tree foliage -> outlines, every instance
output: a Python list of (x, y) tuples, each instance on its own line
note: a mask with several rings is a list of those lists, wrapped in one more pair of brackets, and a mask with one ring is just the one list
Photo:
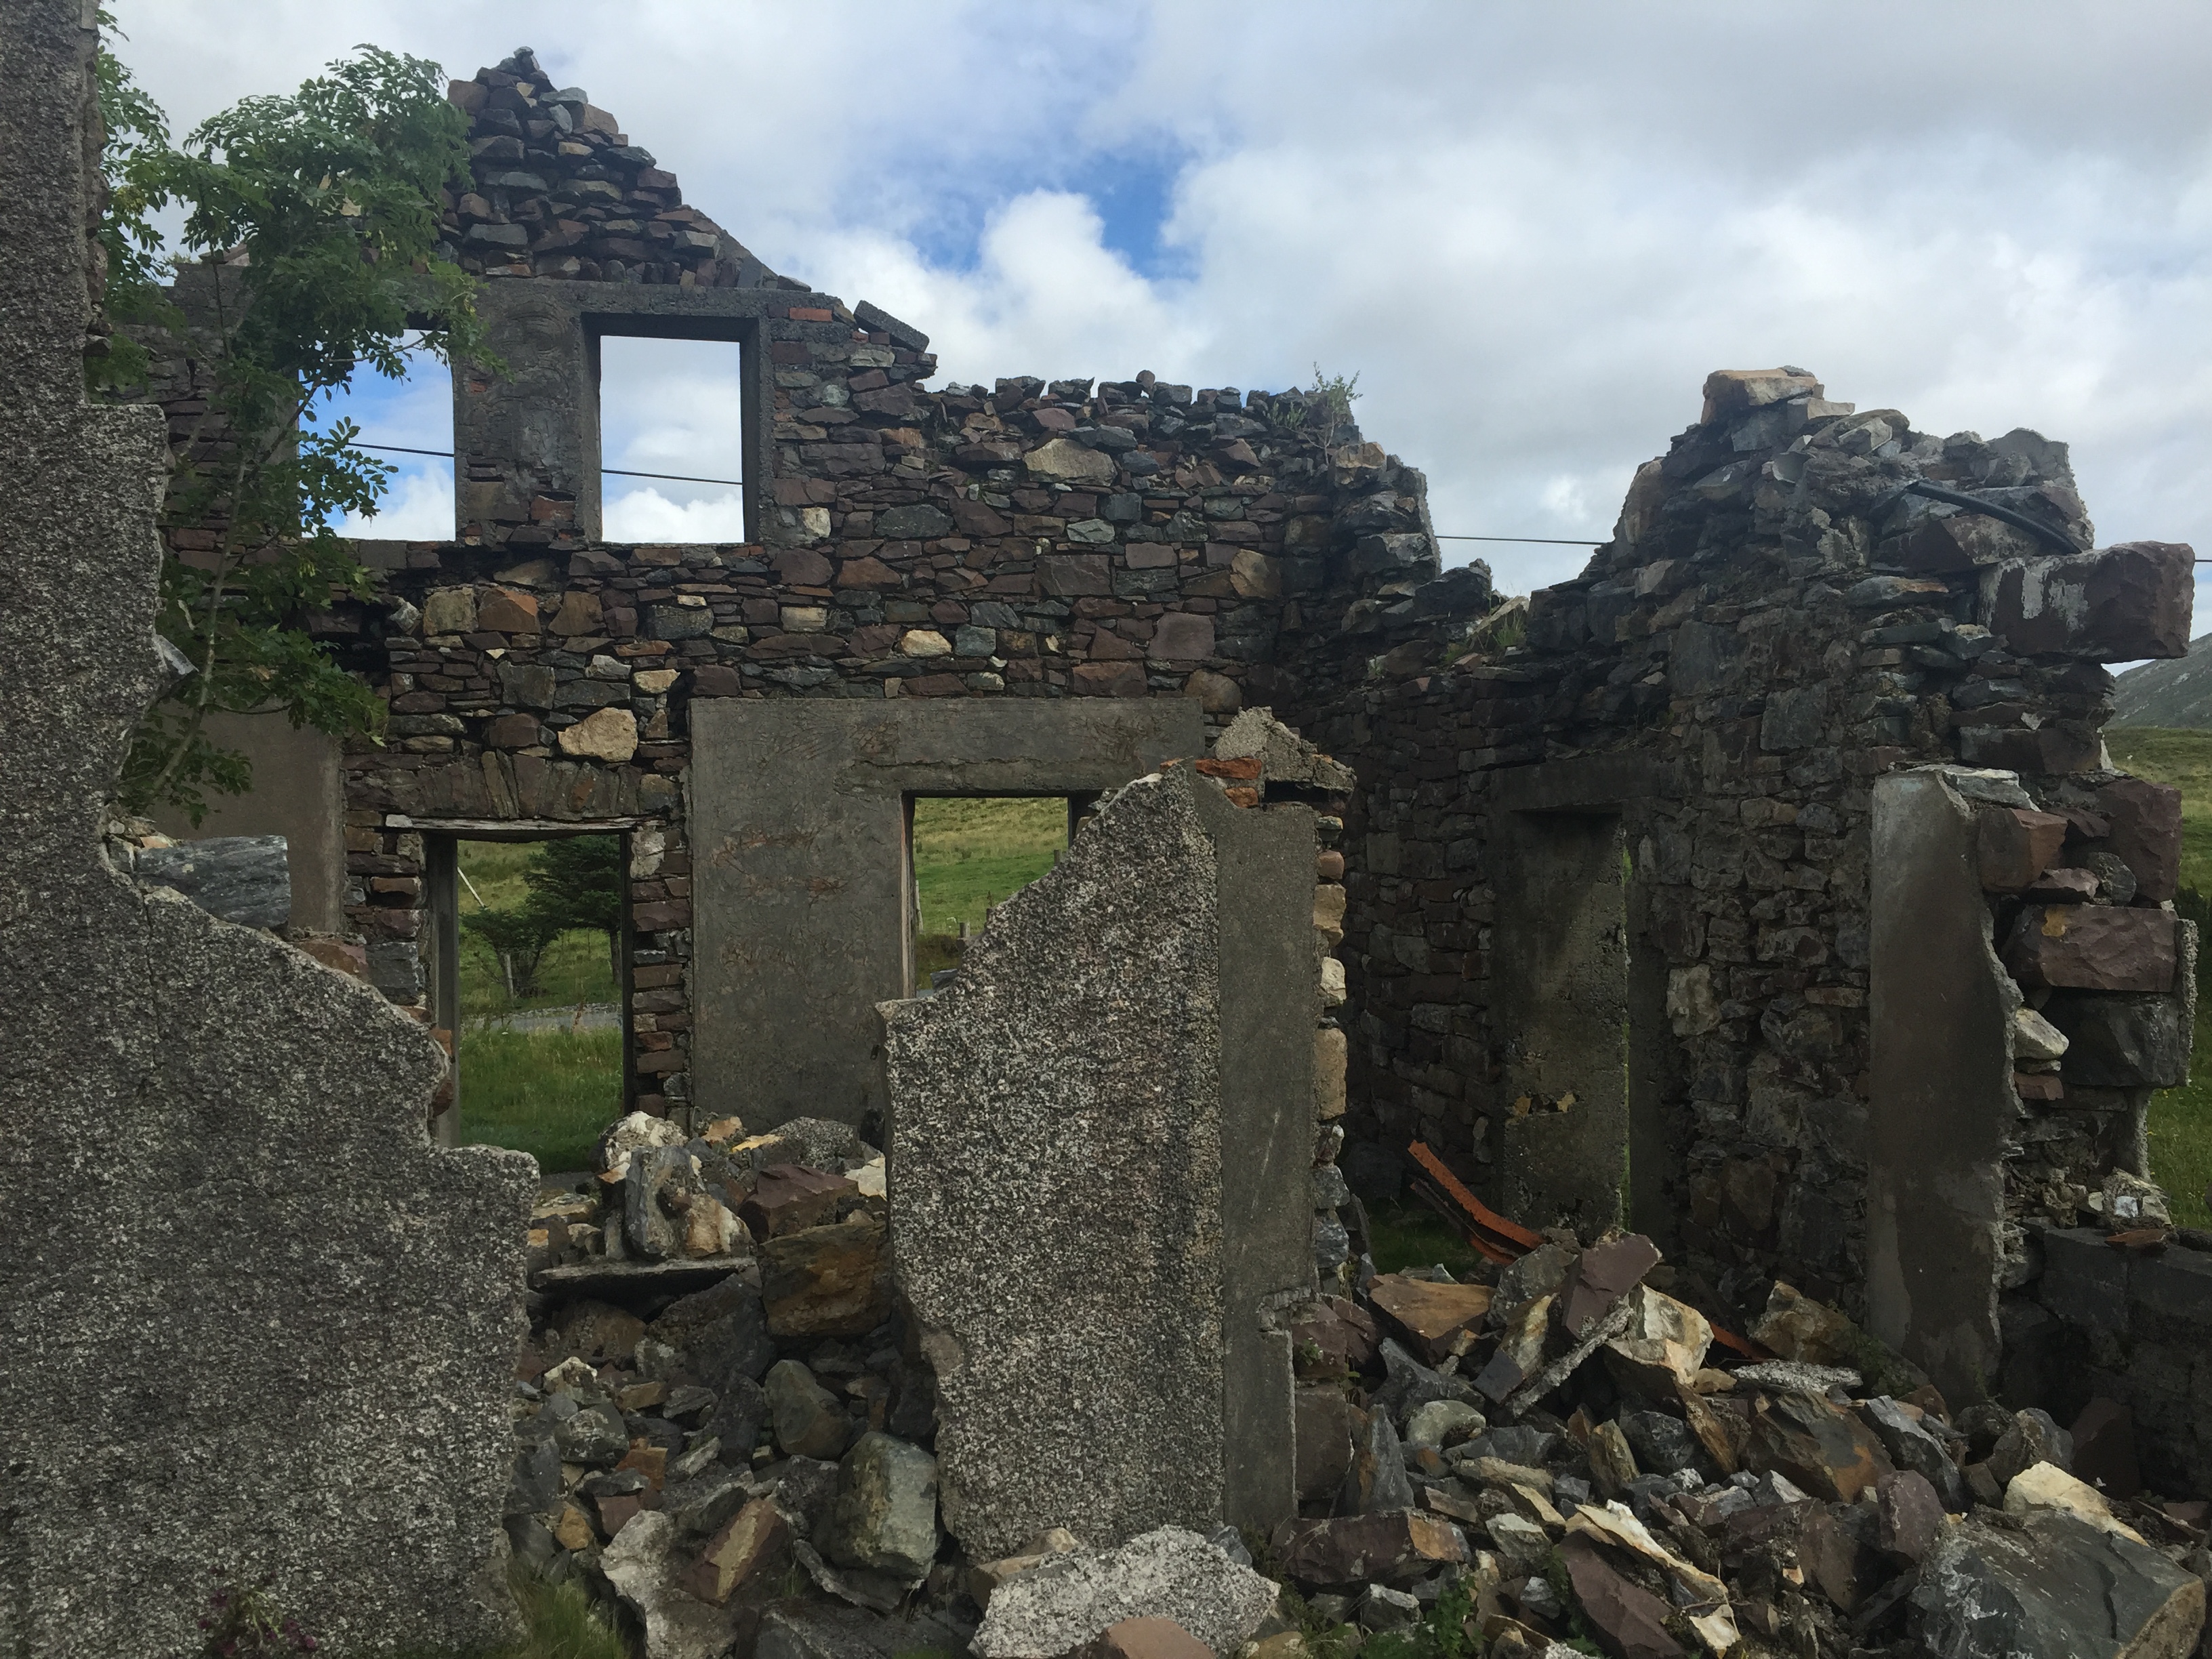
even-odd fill
[(522, 878), (528, 890), (521, 904), (507, 910), (481, 910), (464, 915), (463, 925), (482, 938), (497, 958), (510, 996), (520, 999), (536, 994), (538, 968), (547, 949), (560, 934), (574, 930), (596, 931), (606, 935), (611, 968), (619, 981), (618, 943), (623, 920), (627, 878), (618, 836), (586, 836), (548, 841), (535, 849)]
[[(157, 352), (183, 351), (194, 365), (202, 410), (173, 428), (166, 527), (184, 532), (164, 562), (159, 629), (191, 665), (147, 715), (135, 736), (120, 792), (127, 809), (173, 804), (198, 819), (207, 789), (234, 793), (251, 786), (246, 757), (221, 749), (204, 729), (210, 714), (282, 708), (295, 724), (339, 735), (375, 731), (382, 708), (366, 686), (337, 665), (301, 623), (340, 597), (368, 598), (374, 580), (328, 520), (375, 510), (393, 471), (352, 447), (358, 429), (326, 406), (360, 368), (401, 379), (410, 351), (483, 356), (471, 277), (432, 257), (444, 186), (469, 179), (465, 117), (447, 101), (438, 65), (365, 45), (290, 95), (246, 98), (171, 145), (161, 112), (105, 50), (98, 67), (109, 196), (100, 233), (107, 263), (107, 347), (87, 359), (94, 394), (126, 398), (142, 391)], [(174, 205), (185, 213), (179, 247), (170, 258), (192, 302), (181, 309), (164, 290), (155, 215)]]

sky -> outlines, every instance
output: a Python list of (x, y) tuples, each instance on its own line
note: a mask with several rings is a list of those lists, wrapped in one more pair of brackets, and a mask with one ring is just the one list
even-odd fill
[[(127, 39), (117, 49), (181, 131), (242, 95), (286, 90), (362, 40), (434, 59), (461, 78), (527, 43), (562, 85), (580, 85), (681, 180), (685, 197), (775, 269), (928, 331), (945, 380), (1134, 376), (1270, 390), (1356, 374), (1364, 434), (1428, 474), (1435, 527), (1443, 534), (1606, 538), (1633, 469), (1695, 418), (1707, 371), (1796, 364), (1820, 374), (1832, 398), (1904, 410), (1923, 432), (2036, 430), (2067, 442), (2101, 540), (2212, 541), (2212, 9), (2196, 0), (1863, 1), (1845, 9), (1747, 0), (1580, 0), (1579, 4), (1018, 0), (635, 0), (620, 8), (552, 0), (109, 0)], [(734, 477), (735, 354), (628, 340), (607, 367), (607, 466)], [(644, 539), (733, 539), (734, 496), (724, 489), (609, 478), (608, 533)], [(437, 365), (353, 400), (369, 436), (434, 449), (450, 445), (449, 388)], [(449, 534), (448, 464), (408, 460), (370, 534)], [(1574, 575), (1588, 548), (1446, 542), (1448, 562), (1485, 557), (1508, 592)]]

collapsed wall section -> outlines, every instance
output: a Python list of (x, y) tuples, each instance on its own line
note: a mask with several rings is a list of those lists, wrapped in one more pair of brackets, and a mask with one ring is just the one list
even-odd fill
[[(1548, 813), (1609, 817), (1625, 860), (1620, 923), (1630, 1012), (1626, 1219), (1670, 1242), (1730, 1302), (1752, 1304), (1776, 1275), (1863, 1312), (1868, 1261), (1870, 867), (1873, 781), (1926, 763), (2003, 769), (2062, 830), (2051, 861), (2109, 915), (2156, 909), (2172, 801), (2148, 797), (2128, 809), (2156, 821), (2122, 852), (2118, 811), (2148, 787), (2118, 777), (2103, 757), (2112, 679), (2100, 664), (2185, 649), (2191, 586), (2188, 549), (2140, 543), (2090, 555), (2091, 532), (2062, 446), (2018, 431), (1990, 441), (1917, 433), (1894, 410), (1856, 413), (1795, 370), (1715, 375), (1702, 419), (1639, 471), (1613, 537), (1577, 580), (1531, 595), (1523, 621), (1509, 613), (1422, 623), (1417, 592), (1398, 642), (1304, 720), (1315, 737), (1361, 774), (1349, 830), (1352, 1133), (1394, 1149), (1419, 1136), (1452, 1148), (1498, 1189), (1503, 1151), (1563, 1095), (1524, 1085), (1523, 1033), (1501, 1019), (1505, 979), (1531, 949), (1504, 884), (1516, 878), (1504, 852)], [(2140, 1097), (2085, 1073), (2039, 1079), (2002, 1146), (2003, 1213), (1997, 1273), (2028, 1272), (2022, 1226), (2064, 1213), (2139, 1152)]]

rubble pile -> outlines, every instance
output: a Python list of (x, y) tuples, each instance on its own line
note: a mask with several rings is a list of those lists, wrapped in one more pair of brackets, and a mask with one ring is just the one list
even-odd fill
[[(1692, 1655), (2106, 1655), (2182, 1659), (2203, 1628), (2212, 1504), (2146, 1497), (2125, 1408), (2100, 1400), (2068, 1430), (2041, 1411), (1947, 1402), (1926, 1377), (1832, 1308), (1778, 1282), (1747, 1337), (1718, 1328), (1649, 1239), (1613, 1232), (1586, 1246), (1563, 1229), (1465, 1283), (1441, 1267), (1360, 1275), (1357, 1290), (1319, 1297), (1294, 1321), (1298, 1515), (1265, 1539), (1164, 1528), (1109, 1548), (1050, 1528), (1003, 1559), (969, 1560), (939, 1522), (933, 1373), (889, 1273), (881, 1156), (842, 1124), (803, 1121), (758, 1137), (726, 1121), (692, 1140), (641, 1114), (609, 1130), (593, 1193), (549, 1194), (532, 1221), (538, 1320), (517, 1380), (517, 1462), (507, 1525), (518, 1553), (555, 1578), (575, 1577), (620, 1603), (653, 1659), (969, 1653), (993, 1659), (1234, 1655), (1248, 1659), (1420, 1652), (1446, 1622), (1489, 1659), (1560, 1659), (1566, 1643), (1626, 1659)], [(670, 1272), (712, 1273), (703, 1289), (672, 1290)]]
[[(1923, 1376), (1832, 1309), (1779, 1282), (1747, 1340), (1668, 1291), (1690, 1288), (1641, 1236), (1611, 1234), (1588, 1247), (1558, 1230), (1482, 1283), (1458, 1283), (1442, 1267), (1371, 1277), (1357, 1297), (1328, 1297), (1297, 1327), (1300, 1517), (1271, 1540), (1273, 1563), (1302, 1598), (1309, 1629), (1338, 1621), (1370, 1634), (1435, 1620), (1444, 1598), (1495, 1659), (1590, 1640), (1617, 1659), (1696, 1653), (1898, 1654), (2191, 1653), (2203, 1624), (2208, 1504), (2145, 1498), (2124, 1408), (2099, 1401), (2069, 1432), (2039, 1409), (2013, 1413), (1984, 1400), (1954, 1409)], [(1258, 1645), (1267, 1659), (1317, 1650), (1303, 1634)]]

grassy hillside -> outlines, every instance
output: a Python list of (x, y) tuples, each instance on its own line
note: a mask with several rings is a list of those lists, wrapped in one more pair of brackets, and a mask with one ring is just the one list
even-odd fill
[[(2205, 1203), (2206, 1187), (2212, 1182), (2212, 1003), (2200, 999), (2191, 1081), (2185, 1086), (2154, 1096), (2148, 1122), (2153, 1177), (2168, 1190), (2177, 1221), (2201, 1227), (2212, 1226), (2212, 1210)], [(2182, 791), (2184, 824), (2181, 881), (2184, 887), (2212, 896), (2212, 732), (2150, 727), (2109, 727), (2106, 744), (2116, 765), (2136, 775), (2176, 787)]]
[(958, 924), (981, 928), (988, 905), (1003, 901), (1048, 871), (1066, 843), (1067, 801), (1061, 797), (923, 799), (915, 802), (913, 853), (921, 923), (916, 950), (916, 977), (925, 987), (931, 971), (958, 965)]

